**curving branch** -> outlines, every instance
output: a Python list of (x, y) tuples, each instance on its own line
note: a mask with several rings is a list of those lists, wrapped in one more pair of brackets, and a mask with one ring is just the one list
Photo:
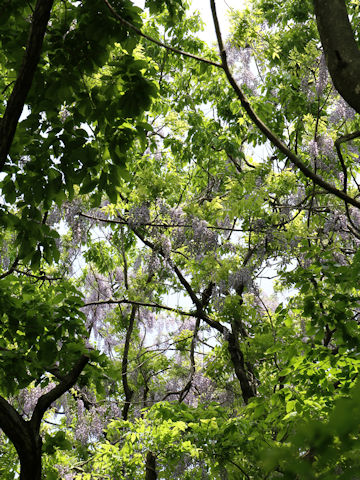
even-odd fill
[(360, 209), (360, 202), (349, 196), (343, 191), (338, 189), (334, 186), (324, 180), (305, 165), (299, 157), (292, 151), (288, 147), (261, 119), (256, 113), (243, 92), (237, 84), (230, 71), (227, 61), (227, 56), (222, 39), (219, 23), (216, 11), (215, 0), (210, 0), (211, 7), (222, 64), (223, 69), (229, 82), (241, 103), (242, 106), (254, 124), (274, 146), (278, 148), (290, 161), (294, 165), (308, 178), (315, 184), (323, 188), (329, 193), (334, 195), (344, 201)]
[(81, 372), (90, 359), (87, 355), (83, 355), (69, 373), (63, 377), (59, 384), (50, 391), (39, 398), (30, 421), (25, 421), (17, 411), (0, 395), (0, 427), (4, 432), (13, 444), (18, 454), (21, 467), (20, 480), (41, 480), (41, 462), (42, 440), (40, 434), (40, 424), (45, 413), (52, 403), (73, 386), (77, 380)]
[(104, 0), (104, 2), (110, 11), (113, 16), (121, 23), (129, 29), (133, 31), (140, 36), (161, 47), (180, 55), (197, 60), (216, 67), (221, 68), (220, 64), (211, 60), (191, 54), (191, 53), (181, 50), (159, 41), (152, 37), (144, 33), (138, 28), (122, 17), (117, 13), (108, 0)]
[(38, 432), (40, 428), (40, 424), (43, 417), (46, 411), (51, 405), (54, 402), (62, 395), (66, 392), (75, 384), (84, 368), (89, 361), (89, 356), (84, 354), (83, 354), (77, 362), (69, 373), (63, 377), (59, 384), (58, 384), (51, 390), (47, 393), (41, 396), (38, 401), (35, 408), (30, 422), (34, 429)]
[(116, 305), (127, 304), (135, 306), (152, 308), (161, 309), (175, 313), (180, 315), (189, 316), (193, 317), (196, 316), (196, 312), (187, 312), (182, 310), (157, 303), (144, 302), (131, 300), (123, 298), (124, 299), (116, 299), (110, 298), (106, 300), (93, 301), (83, 304), (84, 307), (88, 306), (107, 305)]
[(39, 60), (45, 34), (54, 0), (38, 0), (35, 7), (33, 15), (27, 47), (19, 73), (13, 89), (8, 101), (5, 112), (0, 122), (0, 171), (4, 166), (11, 147), (17, 126), (20, 117), (29, 91), (32, 85), (33, 80)]
[(14, 445), (16, 449), (19, 454), (24, 448), (24, 431), (26, 431), (26, 422), (14, 408), (0, 395), (0, 427), (1, 429)]
[(321, 41), (324, 51), (329, 72), (335, 87), (345, 101), (360, 114), (360, 51), (354, 37), (354, 33), (350, 23), (347, 10), (346, 5), (344, 0), (313, 0), (315, 14)]
[(185, 385), (181, 391), (179, 397), (179, 404), (185, 399), (189, 392), (191, 387), (196, 368), (195, 357), (195, 347), (198, 333), (200, 325), (200, 319), (197, 317), (194, 329), (191, 343), (190, 354), (190, 371), (188, 379)]

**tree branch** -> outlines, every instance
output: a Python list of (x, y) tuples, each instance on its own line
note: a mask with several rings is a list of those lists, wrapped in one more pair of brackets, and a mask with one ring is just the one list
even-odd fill
[(153, 308), (157, 308), (173, 312), (180, 315), (196, 317), (196, 312), (188, 312), (171, 307), (164, 305), (156, 303), (152, 303), (137, 301), (126, 299), (119, 299), (119, 300), (111, 298), (107, 300), (102, 300), (85, 303), (84, 307), (88, 306), (107, 305), (116, 304), (114, 305), (127, 304), (138, 306)]
[(338, 189), (324, 180), (307, 167), (295, 153), (290, 150), (287, 146), (257, 115), (243, 92), (237, 84), (229, 69), (226, 52), (223, 43), (220, 29), (216, 11), (215, 0), (210, 0), (214, 24), (222, 62), (222, 66), (229, 82), (240, 101), (242, 106), (252, 121), (273, 145), (279, 149), (303, 174), (317, 185), (325, 189), (328, 193), (332, 194), (354, 206), (360, 209), (360, 202), (351, 197), (341, 190)]
[(212, 61), (208, 59), (194, 55), (159, 41), (152, 37), (151, 37), (144, 33), (138, 28), (120, 16), (111, 5), (108, 0), (104, 0), (104, 2), (114, 17), (124, 25), (128, 28), (132, 30), (140, 36), (161, 47), (173, 52), (205, 63), (214, 66), (218, 68), (223, 68), (220, 64)]
[(54, 402), (74, 385), (86, 365), (89, 361), (89, 356), (84, 354), (83, 354), (68, 374), (64, 376), (62, 380), (51, 390), (47, 393), (43, 395), (39, 398), (34, 410), (32, 417), (30, 422), (35, 431), (38, 432), (40, 428), (40, 424), (44, 414), (49, 407)]
[(0, 395), (0, 427), (1, 429), (14, 445), (20, 457), (22, 451), (24, 447), (24, 437), (26, 430), (26, 422), (12, 406)]
[(122, 363), (122, 380), (125, 396), (125, 401), (122, 413), (123, 420), (127, 420), (128, 413), (130, 406), (131, 400), (134, 392), (130, 387), (128, 381), (127, 375), (128, 361), (128, 356), (130, 347), (131, 337), (134, 328), (135, 316), (137, 311), (137, 307), (133, 304), (131, 311), (129, 322), (126, 333)]
[(31, 87), (37, 66), (40, 59), (40, 54), (46, 30), (54, 0), (38, 0), (36, 4), (33, 16), (27, 47), (19, 73), (12, 92), (7, 103), (5, 112), (0, 122), (0, 171), (4, 166), (11, 147), (17, 126), (22, 111), (29, 91)]

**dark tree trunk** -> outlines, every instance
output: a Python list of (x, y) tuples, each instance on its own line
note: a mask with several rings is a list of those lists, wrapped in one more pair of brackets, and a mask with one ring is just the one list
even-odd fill
[(317, 24), (329, 71), (335, 87), (350, 106), (360, 113), (360, 51), (354, 37), (344, 0), (313, 0)]
[(157, 478), (156, 465), (156, 458), (154, 454), (148, 450), (146, 458), (146, 471), (145, 480), (156, 480)]
[(40, 57), (43, 41), (45, 34), (54, 0), (38, 0), (35, 7), (26, 51), (12, 92), (7, 103), (6, 109), (0, 124), (0, 169), (2, 169), (5, 163), (14, 137), (18, 122), (24, 106), (29, 90), (30, 90)]
[(42, 464), (42, 441), (40, 435), (33, 432), (33, 430), (28, 423), (28, 434), (26, 439), (24, 442), (24, 446), (20, 454), (19, 451), (20, 464), (21, 468), (20, 473), (20, 480), (41, 480)]
[(238, 378), (242, 392), (243, 399), (246, 405), (250, 398), (254, 397), (256, 393), (248, 377), (246, 368), (242, 352), (240, 348), (236, 333), (230, 333), (227, 338), (228, 344), (228, 349), (235, 372), (237, 378)]

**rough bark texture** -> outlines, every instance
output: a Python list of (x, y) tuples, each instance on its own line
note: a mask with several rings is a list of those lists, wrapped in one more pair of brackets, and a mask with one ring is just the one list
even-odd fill
[(24, 445), (19, 456), (20, 460), (21, 469), (20, 476), (20, 480), (41, 480), (42, 466), (42, 440), (38, 432), (34, 431), (32, 427), (29, 422), (26, 422), (25, 434), (23, 439)]
[(314, 7), (318, 28), (328, 67), (331, 77), (335, 87), (348, 104), (360, 114), (360, 54), (348, 16), (347, 10), (344, 0), (314, 0)]
[(32, 84), (34, 76), (40, 57), (42, 45), (54, 0), (38, 0), (34, 12), (27, 47), (19, 73), (12, 92), (8, 101), (4, 115), (0, 122), (0, 171), (4, 166), (14, 137), (18, 122), (24, 106), (27, 96)]

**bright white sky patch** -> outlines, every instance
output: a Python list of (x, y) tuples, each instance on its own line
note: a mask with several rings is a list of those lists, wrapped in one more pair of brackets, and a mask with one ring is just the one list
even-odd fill
[[(193, 0), (190, 12), (192, 12), (196, 10), (200, 12), (201, 17), (205, 25), (205, 30), (198, 35), (211, 46), (216, 40), (216, 38), (210, 5), (210, 0)], [(216, 0), (216, 9), (221, 29), (222, 37), (225, 40), (229, 33), (230, 26), (228, 13), (231, 9), (238, 10), (242, 9), (244, 6), (244, 0)]]
[[(190, 14), (196, 10), (200, 12), (201, 17), (204, 23), (204, 32), (199, 32), (198, 36), (210, 45), (216, 42), (216, 38), (210, 6), (210, 0), (193, 0), (190, 10)], [(230, 28), (228, 12), (232, 9), (238, 10), (244, 8), (244, 0), (216, 0), (216, 8), (219, 21), (223, 38), (225, 40), (229, 32), (229, 28)], [(144, 8), (145, 0), (133, 0), (134, 4), (142, 9)]]

